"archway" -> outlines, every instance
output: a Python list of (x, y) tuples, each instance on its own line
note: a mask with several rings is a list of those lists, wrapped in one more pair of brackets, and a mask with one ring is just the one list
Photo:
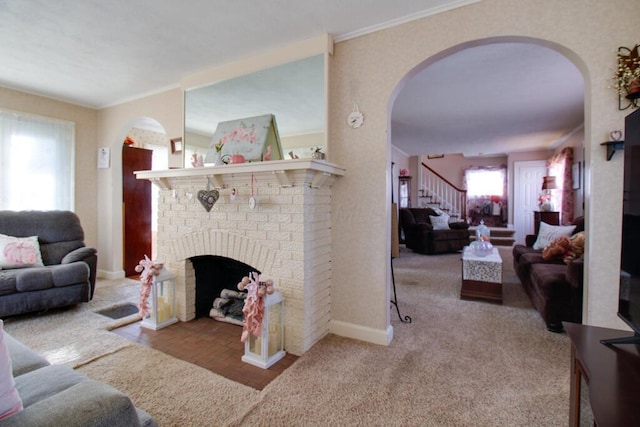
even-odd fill
[[(112, 224), (115, 231), (112, 236), (113, 269), (123, 271), (124, 276), (124, 264), (126, 240), (124, 213), (122, 207), (120, 207), (125, 197), (123, 189), (123, 149), (124, 143), (128, 138), (135, 142), (131, 144), (139, 149), (153, 151), (156, 158), (152, 160), (151, 168), (162, 169), (167, 169), (167, 156), (170, 156), (170, 140), (162, 124), (153, 118), (147, 117), (137, 117), (130, 120), (120, 128), (116, 140), (112, 143), (113, 163), (112, 188), (114, 199), (119, 206), (113, 210)], [(154, 246), (153, 239), (154, 234), (153, 230), (155, 219), (151, 218), (149, 224), (152, 228), (149, 233), (151, 241), (149, 253), (136, 254), (134, 258), (140, 259), (146, 255), (153, 257)], [(163, 164), (159, 165), (157, 161), (158, 155), (165, 158)], [(158, 191), (149, 183), (145, 183), (149, 188), (151, 192)], [(152, 212), (154, 211), (152, 202), (148, 201)], [(134, 207), (133, 214), (137, 214)]]
[[(419, 153), (403, 147), (402, 151), (410, 154), (403, 158), (394, 150), (396, 140), (403, 130), (398, 128), (394, 115), (403, 91), (407, 89), (412, 94), (416, 94), (416, 87), (411, 83), (430, 67), (437, 68), (447, 60), (456, 60), (459, 64), (466, 54), (472, 50), (479, 50), (485, 47), (493, 48), (494, 52), (502, 48), (512, 48), (517, 45), (523, 46), (527, 52), (534, 52), (538, 50), (550, 56), (558, 57), (573, 71), (571, 81), (579, 84), (580, 103), (573, 110), (578, 112), (580, 123), (563, 131), (539, 136), (549, 138), (553, 143), (546, 149), (551, 150), (563, 143), (577, 128), (584, 132), (584, 124), (588, 119), (584, 101), (586, 68), (581, 60), (571, 51), (560, 45), (543, 40), (523, 37), (515, 37), (505, 36), (476, 40), (451, 47), (428, 58), (412, 68), (398, 83), (389, 99), (388, 106), (388, 126), (390, 130), (388, 136), (390, 159), (389, 164), (395, 163), (394, 176), (389, 180), (397, 195), (398, 179), (397, 172), (403, 167), (409, 168), (412, 175), (419, 175), (420, 161), (422, 155), (448, 153), (452, 153), (451, 148), (458, 141), (449, 141), (444, 138), (430, 138), (424, 135), (418, 135), (423, 140), (431, 140), (424, 152)], [(423, 123), (446, 122), (442, 117), (453, 102), (459, 107), (463, 103), (472, 103), (473, 94), (465, 93), (455, 93), (452, 89), (450, 98), (442, 99), (439, 114), (427, 115), (434, 110), (416, 107), (415, 111), (426, 111), (421, 118)], [(472, 120), (461, 112), (462, 108), (448, 110), (450, 117), (456, 118), (462, 127)], [(462, 74), (448, 77), (455, 82), (469, 75), (469, 71), (474, 71), (483, 68), (470, 62)], [(504, 138), (500, 143), (514, 151), (524, 151), (516, 145), (520, 142), (517, 138)], [(513, 199), (513, 174), (510, 170), (508, 196)], [(418, 181), (412, 189), (413, 200), (418, 199), (418, 191), (421, 185)], [(529, 98), (518, 98), (515, 94), (512, 98), (523, 104), (532, 103), (533, 99)], [(475, 153), (487, 152), (494, 149), (493, 145), (487, 144), (484, 149), (479, 146)], [(503, 157), (512, 170), (514, 156), (508, 154)], [(437, 98), (439, 92), (435, 91), (427, 94), (422, 94), (423, 98), (430, 96)], [(550, 85), (559, 91), (557, 82), (551, 80)], [(508, 212), (510, 222), (513, 222), (513, 209)], [(582, 149), (578, 150), (579, 157), (577, 160), (582, 161)], [(530, 138), (537, 135), (532, 132), (524, 135)], [(505, 83), (504, 87), (498, 88), (504, 91), (510, 87)], [(579, 205), (582, 206), (582, 195), (580, 195)], [(415, 134), (407, 137), (418, 139)], [(444, 81), (439, 81), (438, 85), (442, 86)], [(485, 99), (479, 97), (480, 104)], [(558, 81), (563, 82), (562, 78), (558, 77)], [(400, 120), (404, 125), (407, 120)], [(506, 68), (510, 65), (501, 64)], [(563, 93), (557, 93), (560, 98)], [(581, 143), (585, 142), (583, 137)]]

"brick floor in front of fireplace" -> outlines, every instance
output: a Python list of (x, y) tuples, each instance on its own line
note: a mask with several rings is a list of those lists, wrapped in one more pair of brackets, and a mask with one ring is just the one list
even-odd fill
[(263, 369), (244, 362), (240, 359), (244, 353), (244, 344), (239, 341), (242, 330), (240, 326), (225, 323), (206, 317), (202, 317), (186, 322), (179, 322), (156, 331), (140, 326), (141, 322), (134, 323), (112, 330), (116, 334), (135, 342), (155, 349), (187, 362), (195, 364), (233, 381), (261, 390), (294, 362), (298, 357), (288, 353), (279, 361), (268, 369)]

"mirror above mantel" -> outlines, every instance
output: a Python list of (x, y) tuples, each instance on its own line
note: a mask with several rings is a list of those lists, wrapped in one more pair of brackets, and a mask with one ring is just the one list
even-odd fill
[(293, 59), (285, 58), (278, 63), (265, 68), (228, 78), (220, 79), (210, 84), (201, 84), (185, 90), (185, 125), (184, 129), (185, 149), (185, 167), (191, 167), (191, 157), (194, 152), (204, 157), (211, 144), (218, 123), (273, 113), (282, 145), (285, 159), (298, 158), (302, 159), (311, 158), (314, 150), (320, 146), (326, 153), (326, 105), (327, 89), (326, 64), (328, 52), (317, 53), (317, 49), (309, 55), (294, 55)]

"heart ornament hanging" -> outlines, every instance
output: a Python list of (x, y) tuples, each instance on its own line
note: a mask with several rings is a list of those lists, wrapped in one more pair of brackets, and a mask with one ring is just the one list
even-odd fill
[(203, 206), (207, 212), (210, 212), (213, 206), (219, 198), (219, 191), (216, 189), (210, 190), (210, 184), (208, 180), (207, 186), (207, 190), (200, 190), (197, 194), (197, 198)]
[(211, 210), (213, 206), (219, 198), (219, 194), (218, 190), (214, 189), (215, 190), (201, 190), (197, 192), (197, 197), (201, 204), (202, 204), (208, 213)]

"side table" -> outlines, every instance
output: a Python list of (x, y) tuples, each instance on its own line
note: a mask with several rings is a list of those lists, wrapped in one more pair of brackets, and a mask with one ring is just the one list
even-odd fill
[(468, 245), (463, 249), (462, 258), (462, 282), (460, 299), (484, 299), (493, 302), (502, 303), (502, 260), (499, 254), (498, 249), (494, 247), (491, 254), (484, 257), (479, 257), (472, 252)]

